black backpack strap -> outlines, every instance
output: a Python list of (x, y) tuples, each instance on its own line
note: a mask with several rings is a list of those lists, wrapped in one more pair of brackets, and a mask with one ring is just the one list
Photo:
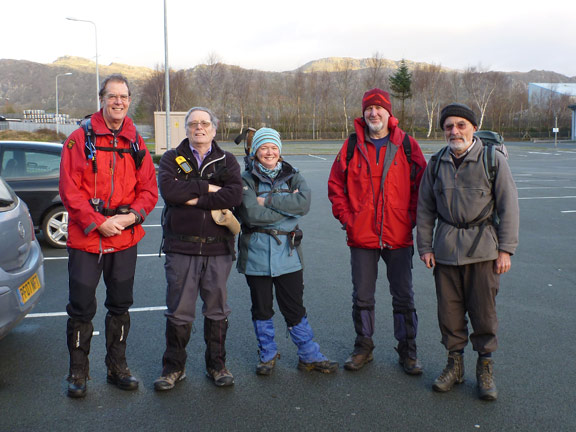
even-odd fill
[(405, 133), (402, 143), (404, 151), (407, 161), (410, 166), (410, 179), (412, 184), (415, 181), (417, 173), (417, 169), (416, 165), (412, 163), (412, 149), (410, 140), (409, 135)]
[(405, 155), (409, 164), (412, 164), (412, 152), (411, 143), (409, 137), (409, 135), (405, 133), (402, 143)]
[(355, 132), (351, 134), (350, 135), (348, 139), (346, 157), (346, 167), (348, 167), (348, 165), (353, 156), (354, 152), (357, 142), (357, 135)]

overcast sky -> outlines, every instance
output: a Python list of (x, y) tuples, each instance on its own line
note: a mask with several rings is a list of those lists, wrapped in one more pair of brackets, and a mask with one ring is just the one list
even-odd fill
[[(384, 58), (392, 60), (402, 59), (439, 64), (448, 68), (463, 69), (469, 66), (479, 66), (486, 70), (509, 71), (549, 70), (576, 77), (576, 0), (548, 0), (542, 3), (513, 0), (456, 1), (436, 0), (383, 0), (368, 2), (353, 0), (203, 0), (167, 0), (169, 64), (174, 69), (190, 68), (206, 62), (211, 53), (224, 63), (270, 71), (292, 70), (310, 61), (327, 57), (368, 58), (377, 52)], [(2, 7), (0, 30), (0, 58), (27, 60), (50, 64), (59, 57), (69, 55), (95, 59), (94, 26), (88, 23), (68, 21), (66, 17), (94, 21), (97, 27), (99, 64), (116, 62), (153, 68), (164, 63), (164, 0), (29, 0), (6, 2)]]

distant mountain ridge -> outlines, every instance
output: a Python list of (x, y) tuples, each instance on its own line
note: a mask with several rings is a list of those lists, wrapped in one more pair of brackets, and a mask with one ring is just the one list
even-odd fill
[[(50, 112), (55, 112), (55, 75), (72, 72), (72, 76), (61, 76), (58, 80), (60, 110), (74, 117), (81, 117), (94, 111), (96, 105), (95, 76), (95, 62), (89, 59), (78, 57), (64, 56), (49, 64), (38, 63), (24, 60), (0, 59), (0, 113), (10, 113), (21, 114), (23, 109), (43, 109)], [(279, 75), (300, 72), (306, 73), (317, 72), (335, 72), (345, 67), (355, 71), (370, 68), (373, 60), (369, 58), (359, 59), (343, 57), (329, 57), (311, 61), (292, 71), (261, 73)], [(100, 79), (112, 73), (123, 73), (130, 80), (134, 96), (133, 106), (138, 105), (139, 89), (146, 79), (154, 73), (154, 69), (146, 67), (114, 63), (106, 65), (99, 64)], [(508, 76), (523, 83), (534, 82), (576, 82), (576, 77), (569, 77), (555, 72), (533, 70), (529, 72), (505, 72)], [(390, 71), (398, 67), (399, 61), (381, 59), (382, 67)], [(411, 70), (417, 65), (427, 64), (405, 60)], [(185, 71), (189, 74), (206, 65), (198, 65)], [(228, 69), (238, 68), (238, 66), (224, 65)], [(449, 72), (455, 69), (442, 68)]]

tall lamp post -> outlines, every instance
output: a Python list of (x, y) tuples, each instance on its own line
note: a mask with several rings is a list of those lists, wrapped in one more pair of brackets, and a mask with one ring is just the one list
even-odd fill
[(74, 18), (70, 17), (65, 18), (68, 20), (82, 22), (86, 22), (91, 24), (94, 26), (95, 36), (95, 52), (96, 74), (96, 91), (97, 111), (101, 110), (100, 109), (99, 86), (100, 85), (99, 80), (98, 54), (97, 31), (96, 25), (93, 21)]
[(166, 116), (166, 149), (169, 150), (171, 149), (171, 142), (170, 119), (170, 85), (169, 72), (168, 49), (168, 35), (167, 12), (167, 0), (164, 0), (164, 33), (165, 55), (165, 102), (166, 108), (165, 112)]
[(56, 125), (56, 130), (57, 136), (59, 133), (59, 103), (58, 82), (58, 77), (63, 76), (69, 76), (73, 73), (69, 72), (67, 73), (61, 74), (57, 74), (56, 77), (56, 119), (55, 117)]

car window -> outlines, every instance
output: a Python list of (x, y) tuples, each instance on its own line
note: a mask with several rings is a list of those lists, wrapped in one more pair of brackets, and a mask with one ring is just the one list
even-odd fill
[(11, 209), (14, 207), (16, 198), (12, 191), (11, 191), (6, 183), (0, 178), (0, 213)]
[(28, 177), (51, 177), (58, 176), (59, 172), (60, 158), (59, 154), (38, 151), (31, 149), (6, 149), (3, 154), (2, 163), (1, 175), (6, 179)]

